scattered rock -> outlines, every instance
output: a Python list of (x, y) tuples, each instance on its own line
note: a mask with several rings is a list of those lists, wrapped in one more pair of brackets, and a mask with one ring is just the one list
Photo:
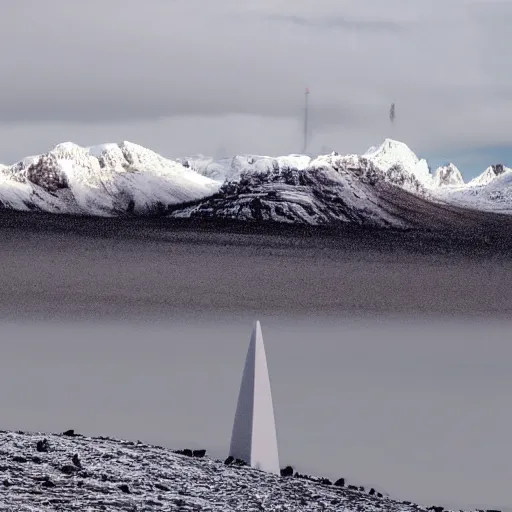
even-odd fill
[(185, 449), (181, 450), (177, 450), (173, 452), (180, 455), (188, 456), (189, 457), (193, 457), (193, 451), (190, 449)]
[(294, 471), (292, 467), (290, 466), (286, 466), (286, 467), (280, 470), (281, 476), (286, 477), (292, 477), (294, 473)]
[(153, 486), (158, 489), (164, 491), (170, 491), (170, 488), (162, 484), (158, 483), (157, 483)]
[(365, 487), (364, 486), (360, 486), (359, 489), (359, 491), (364, 492), (365, 492)]
[(41, 464), (42, 463), (42, 459), (41, 458), (37, 456), (33, 456), (31, 460), (33, 460), (31, 461), (37, 464)]
[(330, 480), (326, 478), (322, 478), (318, 481), (322, 484), (325, 485), (332, 485), (332, 484), (331, 480)]
[(369, 495), (375, 495), (376, 493), (375, 489), (373, 488), (371, 488), (369, 492)]
[(205, 457), (206, 453), (206, 451), (205, 449), (201, 449), (199, 450), (194, 450), (193, 453), (193, 457), (201, 458)]
[(8, 479), (4, 479), (3, 482), (2, 481), (4, 487), (9, 487), (13, 485)]
[(82, 468), (81, 462), (80, 462), (78, 454), (74, 454), (72, 458), (72, 461), (74, 465), (78, 468)]
[(345, 485), (345, 479), (343, 478), (339, 478), (334, 484), (335, 486), (344, 487)]
[(73, 429), (71, 429), (62, 433), (63, 436), (76, 437), (77, 435)]
[(357, 486), (353, 485), (349, 485), (348, 488), (350, 490), (355, 490), (355, 491), (359, 490)]
[(121, 490), (121, 491), (125, 493), (130, 494), (130, 490), (128, 485), (126, 484), (122, 484), (117, 487)]
[(49, 444), (47, 439), (46, 438), (42, 440), (39, 440), (36, 445), (36, 450), (39, 452), (48, 452), (49, 450)]
[(225, 459), (224, 464), (226, 465), (230, 465), (234, 462), (234, 458), (231, 456), (229, 456)]
[(61, 467), (62, 474), (63, 473), (67, 475), (71, 475), (77, 472), (78, 470), (78, 468), (76, 466), (72, 465), (65, 465)]
[(24, 457), (20, 456), (13, 456), (12, 459), (15, 462), (22, 463), (26, 463), (27, 461), (28, 460)]
[(56, 487), (56, 484), (49, 479), (47, 480), (46, 480), (40, 485), (43, 487), (48, 488), (52, 488)]
[(379, 492), (378, 491), (377, 496), (378, 498), (382, 498), (383, 496), (383, 494)]

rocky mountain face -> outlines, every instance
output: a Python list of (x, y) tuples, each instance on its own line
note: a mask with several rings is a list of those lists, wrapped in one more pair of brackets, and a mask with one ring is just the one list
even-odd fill
[(286, 512), (330, 511), (357, 512), (443, 512), (443, 507), (423, 507), (407, 501), (398, 501), (379, 493), (374, 489), (351, 485), (342, 478), (335, 481), (298, 474), (291, 467), (283, 468), (281, 477), (244, 466), (241, 461), (219, 461), (208, 458), (203, 450), (181, 450), (177, 452), (143, 443), (104, 438), (87, 438), (71, 430), (59, 435), (12, 432), (0, 432), (0, 511), (67, 511), (147, 511), (162, 510), (220, 512), (260, 510)]

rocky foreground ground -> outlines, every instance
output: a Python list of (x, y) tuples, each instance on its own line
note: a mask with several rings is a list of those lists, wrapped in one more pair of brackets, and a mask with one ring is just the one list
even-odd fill
[[(142, 443), (104, 438), (90, 438), (69, 432), (62, 434), (44, 434), (16, 432), (0, 432), (0, 511), (152, 511), (156, 510), (167, 511), (320, 511), (395, 512), (425, 511), (430, 509), (406, 502), (401, 502), (382, 495), (370, 494), (371, 490), (354, 489), (322, 479), (270, 475), (254, 469), (211, 459), (199, 452), (195, 457), (176, 453), (169, 449)], [(439, 512), (442, 508), (430, 507)]]

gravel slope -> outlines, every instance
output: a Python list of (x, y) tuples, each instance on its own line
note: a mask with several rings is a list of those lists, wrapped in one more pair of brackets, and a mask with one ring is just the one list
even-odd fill
[(361, 512), (396, 511), (405, 512), (427, 510), (416, 505), (334, 485), (297, 478), (278, 477), (245, 467), (227, 466), (222, 462), (205, 458), (194, 458), (176, 454), (169, 449), (121, 440), (48, 434), (0, 432), (0, 511), (33, 511), (37, 510), (68, 511), (76, 510), (139, 511), (166, 510), (195, 511), (356, 511)]

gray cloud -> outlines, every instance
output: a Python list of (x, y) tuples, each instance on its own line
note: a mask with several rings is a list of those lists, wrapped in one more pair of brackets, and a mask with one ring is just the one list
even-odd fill
[(301, 16), (293, 15), (273, 14), (266, 17), (268, 20), (289, 23), (301, 27), (308, 27), (322, 29), (331, 29), (352, 30), (361, 31), (359, 30), (400, 32), (405, 28), (401, 25), (391, 21), (375, 20), (351, 20), (341, 16), (329, 16), (317, 18), (308, 18)]
[[(505, 64), (508, 45), (503, 27), (512, 19), (512, 11), (505, 3), (432, 0), (427, 3), (393, 0), (364, 4), (355, 0), (319, 0), (313, 2), (284, 0), (235, 1), (177, 0), (173, 2), (158, 0), (89, 0), (86, 4), (68, 0), (17, 0), (0, 6), (0, 72), (0, 160), (7, 161), (39, 150), (45, 144), (71, 139), (83, 144), (131, 138), (166, 154), (182, 155), (194, 151), (214, 154), (221, 145), (231, 152), (261, 152), (273, 154), (300, 150), (304, 87), (311, 87), (311, 150), (325, 145), (341, 151), (359, 152), (390, 135), (403, 140), (419, 153), (508, 143), (509, 112), (512, 106), (512, 71)], [(387, 115), (390, 102), (397, 103), (397, 120), (391, 133)]]

